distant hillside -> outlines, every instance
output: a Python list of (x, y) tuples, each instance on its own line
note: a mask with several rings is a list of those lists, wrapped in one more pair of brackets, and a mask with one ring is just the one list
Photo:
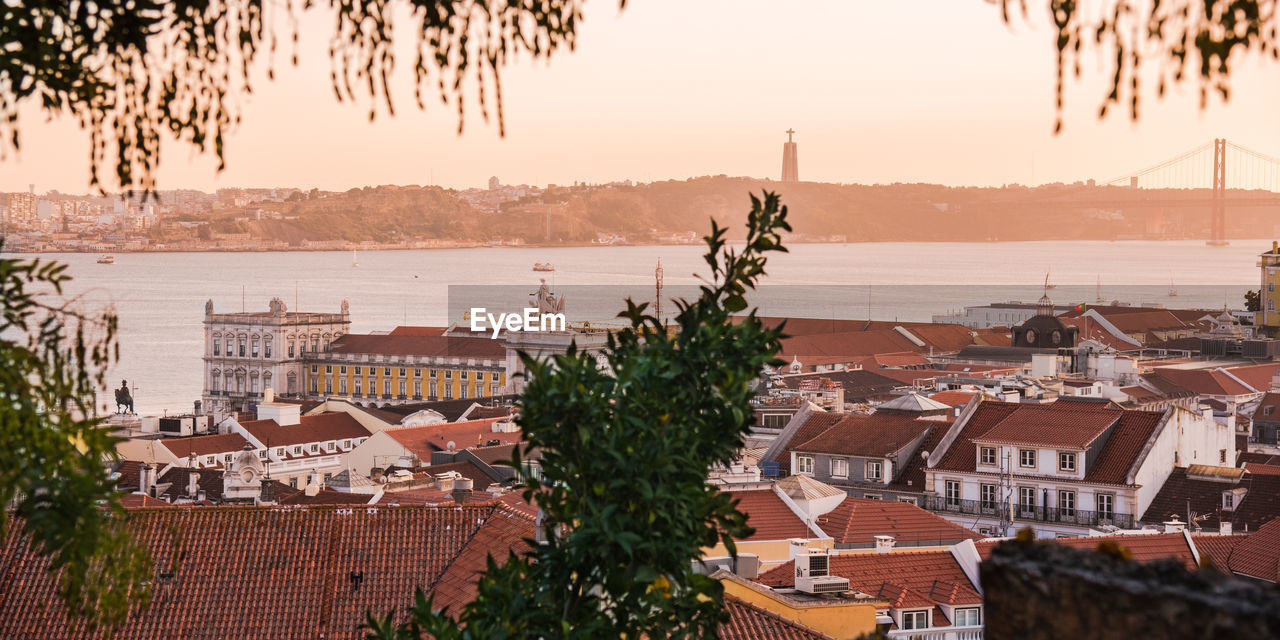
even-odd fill
[(494, 231), (480, 213), (440, 187), (418, 187), (378, 186), (309, 198), (300, 193), (295, 200), (279, 203), (263, 203), (252, 207), (280, 215), (279, 220), (267, 215), (260, 219), (243, 220), (243, 211), (214, 216), (213, 231), (220, 233), (248, 233), (255, 237), (298, 244), (304, 240), (344, 240), (352, 242), (372, 241), (382, 243), (396, 242), (406, 239), (451, 239), (488, 240)]
[[(293, 201), (260, 205), (269, 215), (246, 220), (243, 211), (213, 213), (212, 232), (248, 233), (255, 237), (298, 244), (305, 239), (386, 242), (429, 239), (483, 241), (518, 238), (530, 243), (590, 242), (600, 234), (620, 234), (632, 242), (652, 241), (674, 233), (705, 233), (710, 216), (736, 230), (749, 203), (748, 194), (774, 189), (784, 197), (796, 234), (810, 238), (842, 236), (848, 241), (957, 241), (1146, 238), (1152, 239), (1201, 238), (1207, 234), (1209, 213), (1206, 205), (1184, 206), (1183, 202), (1202, 203), (1208, 196), (1204, 191), (1151, 191), (1079, 185), (1015, 186), (996, 188), (954, 187), (921, 184), (845, 185), (822, 183), (781, 183), (764, 180), (718, 176), (626, 186), (562, 187), (500, 205), (495, 213), (481, 212), (460, 198), (460, 193), (435, 187), (372, 187), (334, 194), (298, 194)], [(1278, 206), (1235, 206), (1228, 213), (1228, 236), (1251, 237), (1271, 235), (1280, 214)], [(1231, 192), (1237, 201), (1271, 196), (1262, 192)]]

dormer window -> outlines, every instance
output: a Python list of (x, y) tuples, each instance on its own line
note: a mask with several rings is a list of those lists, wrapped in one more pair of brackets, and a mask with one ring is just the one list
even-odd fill
[(293, 455), (302, 455), (303, 453), (303, 447), (299, 445), (300, 446), (295, 446), (293, 449)]
[(1021, 467), (1032, 468), (1036, 468), (1036, 450), (1032, 449), (1023, 449), (1019, 451), (1019, 459)]
[(996, 465), (997, 461), (996, 456), (997, 456), (995, 447), (980, 447), (980, 463), (984, 465)]
[(929, 627), (929, 610), (919, 610), (917, 611), (904, 611), (902, 614), (902, 629), (909, 630), (925, 629)]
[(882, 479), (883, 467), (883, 463), (879, 461), (869, 461), (866, 465), (866, 479), (878, 481)]
[(215, 464), (215, 457), (213, 456), (207, 456), (205, 460), (205, 464), (211, 466)]
[(277, 448), (276, 451), (276, 456), (281, 458), (285, 456), (285, 452), (284, 448)]
[(319, 445), (315, 443), (314, 443), (310, 445), (310, 452), (313, 453), (318, 453), (319, 449)]
[(347, 449), (351, 448), (351, 440), (344, 440), (342, 444), (342, 449)]
[(812, 456), (797, 456), (797, 466), (796, 473), (809, 474), (813, 474), (814, 464), (814, 460)]
[(1235, 502), (1235, 496), (1234, 492), (1229, 491), (1223, 492), (1222, 503), (1222, 508), (1225, 510), (1234, 510)]
[(1263, 407), (1263, 412), (1262, 412), (1264, 416), (1270, 416), (1274, 412), (1275, 406), (1273, 405), (1267, 405)]
[(1068, 472), (1074, 473), (1077, 469), (1076, 464), (1076, 453), (1072, 452), (1059, 452), (1059, 471)]

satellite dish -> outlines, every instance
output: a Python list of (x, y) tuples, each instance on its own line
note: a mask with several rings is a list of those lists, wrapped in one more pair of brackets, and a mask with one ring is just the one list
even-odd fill
[(449, 441), (447, 444), (447, 451), (452, 453), (456, 451), (456, 443), (453, 441)]

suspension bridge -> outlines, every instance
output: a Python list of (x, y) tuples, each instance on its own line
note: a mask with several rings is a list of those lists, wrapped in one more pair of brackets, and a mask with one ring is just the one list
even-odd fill
[[(1258, 209), (1265, 211), (1268, 218), (1280, 224), (1280, 158), (1219, 138), (1152, 165), (1100, 183), (1101, 189), (1091, 189), (1086, 193), (1057, 194), (1045, 193), (1007, 202), (1011, 206), (1046, 208), (1088, 208), (1118, 210), (1186, 210), (1190, 213), (1202, 212), (1208, 216), (1208, 245), (1226, 246), (1227, 214), (1233, 210)], [(1259, 229), (1258, 235), (1269, 235), (1273, 228)]]

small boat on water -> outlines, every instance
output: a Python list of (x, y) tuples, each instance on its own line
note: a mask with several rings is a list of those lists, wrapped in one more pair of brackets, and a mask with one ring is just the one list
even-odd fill
[(97, 260), (97, 264), (114, 264), (114, 257), (111, 255), (101, 255)]
[(357, 258), (357, 254), (356, 250), (353, 250), (352, 261), (352, 267), (354, 268), (358, 268), (359, 264)]
[(532, 268), (533, 271), (544, 272), (548, 272), (555, 271), (555, 268), (552, 263), (544, 263), (540, 262), (534, 264)]
[(1048, 271), (1046, 273), (1044, 287), (1047, 290), (1056, 288), (1056, 284), (1050, 282), (1050, 275)]
[(1170, 279), (1170, 285), (1168, 293), (1168, 297), (1175, 297), (1179, 295), (1179, 294), (1175, 287), (1174, 288), (1174, 283), (1172, 277)]

